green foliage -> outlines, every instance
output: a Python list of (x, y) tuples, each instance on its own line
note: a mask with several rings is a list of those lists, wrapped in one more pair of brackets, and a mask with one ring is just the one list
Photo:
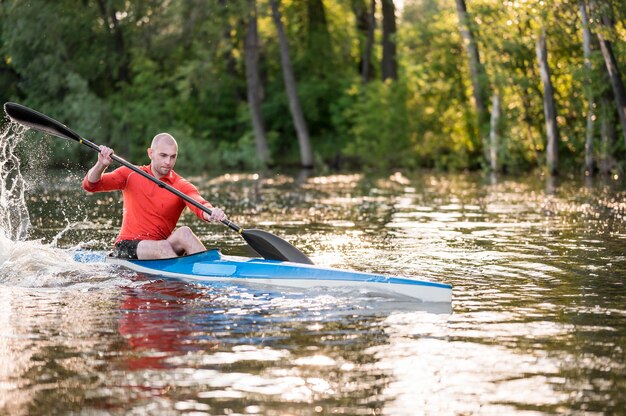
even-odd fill
[[(120, 155), (142, 164), (146, 159), (145, 150), (154, 134), (170, 131), (181, 144), (180, 162), (187, 169), (252, 169), (258, 167), (246, 93), (244, 43), (249, 0), (218, 1), (125, 0), (0, 1), (0, 98), (26, 104), (56, 118), (97, 142), (113, 146)], [(302, 107), (306, 118), (316, 160), (336, 167), (480, 169), (484, 164), (474, 109), (467, 59), (462, 43), (454, 0), (406, 0), (399, 16), (397, 40), (400, 81), (361, 83), (358, 64), (364, 40), (354, 10), (368, 6), (369, 1), (281, 0), (281, 6)], [(595, 145), (597, 158), (610, 152), (621, 161), (626, 151), (614, 108), (603, 108), (614, 103), (605, 65), (594, 36), (591, 74), (584, 65), (581, 41), (582, 30), (577, 1), (555, 0), (504, 1), (478, 0), (466, 3), (490, 90), (499, 92), (502, 101), (500, 162), (507, 171), (524, 171), (544, 164), (545, 131), (541, 83), (536, 62), (535, 41), (540, 24), (547, 28), (549, 61), (555, 92), (560, 133), (559, 155), (563, 165), (575, 169), (582, 164), (586, 129), (587, 88), (592, 89), (596, 105)], [(278, 46), (267, 0), (257, 0), (263, 91), (262, 110), (273, 162), (279, 166), (299, 163), (298, 144), (285, 92)], [(626, 74), (626, 3), (616, 0), (598, 0), (591, 30), (610, 39), (622, 74)], [(76, 146), (51, 146), (51, 164), (61, 164), (71, 156), (89, 165), (94, 159)], [(599, 121), (606, 119), (615, 132), (610, 144), (602, 144)], [(373, 62), (381, 63), (380, 23), (373, 47)], [(611, 18), (615, 26), (600, 25), (600, 13)]]
[(351, 122), (352, 126), (350, 132), (353, 138), (344, 148), (347, 155), (356, 157), (365, 164), (377, 168), (389, 169), (408, 166), (415, 166), (413, 145), (410, 134), (408, 110), (406, 104), (407, 88), (401, 83), (374, 81), (352, 92), (357, 95), (354, 105), (347, 112), (347, 117)]

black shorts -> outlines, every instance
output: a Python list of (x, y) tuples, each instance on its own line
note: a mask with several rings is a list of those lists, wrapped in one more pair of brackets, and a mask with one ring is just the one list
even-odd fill
[(137, 259), (137, 246), (141, 240), (121, 240), (115, 244), (112, 255), (114, 257), (132, 259)]

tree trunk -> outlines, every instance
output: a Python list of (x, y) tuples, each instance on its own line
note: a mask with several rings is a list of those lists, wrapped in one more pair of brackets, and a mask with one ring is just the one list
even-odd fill
[(332, 43), (327, 21), (325, 8), (322, 0), (307, 0), (308, 26), (308, 45), (309, 49), (318, 51), (323, 56), (318, 56), (318, 59), (323, 58), (332, 59)]
[(585, 93), (587, 100), (586, 135), (585, 136), (585, 162), (584, 169), (586, 175), (592, 175), (594, 171), (595, 167), (593, 143), (594, 139), (594, 98), (591, 86), (592, 65), (591, 64), (591, 33), (589, 27), (589, 20), (587, 12), (587, 8), (584, 0), (579, 0), (579, 6), (583, 29), (583, 46), (585, 70), (586, 71), (584, 83), (585, 83)]
[(357, 26), (357, 31), (359, 34), (359, 41), (360, 59), (358, 65), (359, 72), (364, 84), (368, 82), (372, 79), (373, 68), (371, 60), (374, 39), (375, 21), (375, 16), (376, 0), (370, 0), (370, 6), (369, 13), (365, 0), (353, 0), (352, 7), (355, 15)]
[(486, 104), (487, 96), (487, 90), (486, 85), (487, 79), (480, 57), (478, 46), (476, 42), (471, 28), (469, 15), (467, 11), (465, 0), (456, 0), (456, 6), (460, 29), (469, 63), (470, 75), (478, 123), (478, 130), (483, 150), (483, 156), (486, 162), (489, 163), (490, 154), (486, 130), (489, 125), (489, 116)]
[[(525, 83), (516, 83), (519, 90), (522, 103), (523, 113), (523, 120), (526, 127), (526, 131), (528, 142), (532, 145), (532, 149), (535, 155), (535, 159), (538, 164), (541, 165), (541, 158), (540, 147), (536, 139), (538, 127), (535, 121), (537, 118), (533, 116), (532, 109), (531, 97), (536, 96), (539, 88), (533, 89), (532, 85), (529, 81)], [(532, 62), (525, 59), (518, 59), (520, 60), (515, 60), (514, 65), (520, 68), (521, 73), (529, 80), (533, 80), (537, 78), (535, 67)], [(522, 28), (518, 26), (518, 35), (523, 36)]]
[(256, 146), (257, 156), (262, 164), (265, 165), (269, 162), (269, 151), (261, 108), (262, 98), (263, 93), (259, 69), (258, 36), (257, 19), (256, 0), (248, 0), (249, 9), (248, 22), (248, 27), (244, 42), (246, 74), (247, 94), (248, 104), (250, 109)]
[(499, 168), (498, 154), (500, 137), (499, 134), (500, 105), (500, 97), (498, 93), (494, 93), (492, 100), (492, 105), (490, 125), (490, 159), (489, 157), (491, 172), (497, 172)]
[(394, 39), (397, 31), (395, 12), (395, 8), (393, 0), (382, 0), (383, 30), (383, 34), (382, 45), (383, 49), (382, 68), (382, 77), (383, 81), (388, 79), (397, 80), (397, 58), (396, 39)]
[(546, 127), (547, 140), (546, 153), (548, 174), (553, 175), (558, 175), (558, 148), (559, 134), (557, 122), (556, 108), (554, 98), (553, 86), (551, 81), (550, 70), (547, 57), (546, 37), (545, 28), (542, 28), (536, 43), (536, 49), (537, 59), (539, 66), (543, 89), (544, 111)]
[(362, 75), (362, 79), (364, 83), (369, 82), (373, 77), (372, 53), (374, 42), (374, 38), (376, 23), (375, 10), (376, 12), (376, 0), (371, 0), (370, 11), (368, 15), (368, 25), (366, 41), (364, 53), (363, 58)]
[(322, 0), (299, 0), (306, 5), (306, 13), (304, 26), (306, 27), (306, 44), (303, 48), (308, 52), (303, 55), (303, 60), (299, 63), (305, 67), (308, 75), (313, 78), (324, 79), (331, 77), (335, 72), (337, 61), (334, 56), (333, 45), (326, 14), (326, 10)]
[[(600, 30), (598, 35), (601, 51), (609, 74), (619, 118), (622, 128), (623, 137), (626, 144), (626, 91), (624, 87), (618, 65), (614, 55), (611, 42), (605, 39)], [(604, 26), (612, 27), (612, 24), (607, 17), (603, 15), (602, 19)]]
[(237, 70), (237, 63), (234, 56), (233, 51), (234, 48), (231, 33), (233, 29), (226, 15), (228, 14), (228, 8), (229, 6), (227, 0), (219, 0), (218, 3), (223, 9), (225, 26), (222, 33), (223, 38), (225, 46), (223, 49), (223, 53), (222, 58), (226, 63), (226, 72), (234, 79), (238, 77)]
[(112, 5), (104, 0), (98, 0), (97, 3), (102, 18), (107, 24), (113, 38), (118, 64), (117, 79), (125, 83), (130, 82), (131, 77), (130, 72), (130, 58), (126, 49), (126, 45), (123, 32), (115, 10)]
[(539, 146), (532, 128), (535, 127), (531, 113), (531, 106), (529, 94), (525, 88), (521, 88), (520, 90), (523, 108), (523, 117), (524, 123), (526, 127), (526, 133), (529, 143), (531, 143), (533, 151), (535, 155), (535, 159), (539, 166), (541, 163), (541, 155), (539, 151)]
[(280, 56), (283, 75), (290, 109), (297, 134), (300, 149), (301, 165), (305, 168), (313, 168), (313, 155), (307, 126), (300, 106), (300, 102), (297, 93), (297, 88), (290, 56), (289, 47), (280, 14), (278, 0), (270, 0), (273, 18), (276, 28), (279, 41)]
[(608, 91), (600, 98), (600, 122), (601, 146), (599, 166), (599, 170), (602, 175), (609, 175), (615, 166), (615, 161), (613, 157), (613, 148), (617, 139), (617, 135), (615, 129), (615, 122), (614, 115), (615, 111), (614, 107), (611, 103), (612, 100), (610, 91)]

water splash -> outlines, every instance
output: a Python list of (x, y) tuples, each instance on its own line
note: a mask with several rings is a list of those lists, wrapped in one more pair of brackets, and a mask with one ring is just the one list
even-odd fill
[(25, 128), (14, 123), (8, 123), (3, 129), (0, 135), (0, 233), (14, 241), (19, 240), (24, 240), (27, 236), (30, 225), (30, 219), (25, 200), (25, 192), (27, 188), (27, 184), (20, 170), (21, 163), (19, 158), (15, 151), (16, 147), (24, 136)]
[[(121, 277), (103, 262), (104, 256), (90, 264), (75, 261), (76, 254), (74, 249), (61, 249), (57, 247), (59, 239), (73, 227), (81, 224), (81, 222), (68, 222), (65, 228), (52, 238), (52, 242), (45, 244), (39, 240), (27, 240), (28, 234), (31, 224), (26, 202), (26, 193), (29, 188), (29, 183), (21, 170), (22, 164), (17, 149), (27, 129), (15, 123), (7, 123), (0, 134), (0, 285), (16, 287), (48, 288), (69, 287), (76, 288), (85, 287), (89, 289), (105, 287), (127, 282), (127, 278)], [(27, 159), (26, 164), (30, 168), (31, 165)]]

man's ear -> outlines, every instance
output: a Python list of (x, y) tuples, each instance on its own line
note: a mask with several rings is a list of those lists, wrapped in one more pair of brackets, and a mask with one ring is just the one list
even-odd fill
[(147, 153), (150, 159), (152, 159), (152, 150), (153, 149), (149, 148), (147, 149)]

